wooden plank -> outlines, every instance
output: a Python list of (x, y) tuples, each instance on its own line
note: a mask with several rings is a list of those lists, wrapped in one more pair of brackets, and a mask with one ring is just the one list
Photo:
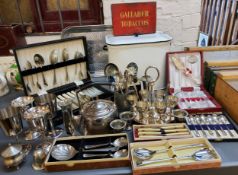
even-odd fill
[(206, 61), (207, 66), (210, 67), (228, 67), (232, 66), (233, 67), (238, 66), (238, 61)]
[(221, 0), (218, 0), (216, 6), (216, 8), (214, 14), (214, 20), (212, 34), (212, 40), (211, 45), (214, 45), (215, 44), (215, 40), (217, 29), (218, 22), (219, 18), (217, 17), (219, 17), (220, 9), (221, 5), (220, 7), (221, 3)]
[(224, 21), (222, 31), (221, 32), (220, 45), (223, 45), (224, 43), (225, 35), (227, 28), (228, 18), (230, 13), (231, 3), (232, 5), (232, 0), (227, 0), (226, 8), (225, 13)]
[(200, 31), (205, 32), (205, 25), (207, 12), (208, 2), (210, 0), (203, 0), (202, 3), (202, 15), (201, 22)]
[(223, 0), (221, 6), (220, 14), (219, 19), (219, 23), (217, 28), (217, 32), (215, 45), (219, 45), (221, 33), (222, 23), (223, 25), (224, 21), (225, 7), (226, 2), (227, 1)]
[(231, 43), (233, 44), (231, 45), (237, 45), (238, 43), (238, 39), (237, 39)]
[(224, 80), (238, 79), (238, 71), (236, 70), (232, 71), (228, 71), (230, 72), (224, 71), (220, 71), (218, 74), (218, 76), (222, 78)]
[(234, 50), (238, 50), (238, 45), (231, 45), (227, 46), (217, 46), (201, 47), (186, 47), (185, 50), (188, 51), (227, 51)]
[(233, 0), (231, 11), (231, 18), (229, 27), (227, 39), (226, 44), (229, 45), (230, 43), (231, 36), (233, 28), (234, 23), (234, 19), (236, 14), (237, 0)]
[(209, 28), (209, 23), (211, 15), (212, 4), (213, 0), (209, 0), (208, 3), (208, 8), (207, 6), (208, 10), (206, 17), (205, 31), (203, 31), (207, 34), (208, 34)]
[(212, 8), (211, 15), (209, 23), (210, 23), (209, 28), (208, 34), (210, 38), (211, 34), (212, 36), (213, 23), (215, 15), (215, 11), (216, 5), (217, 0), (213, 0)]
[(238, 14), (236, 17), (233, 33), (232, 36), (232, 44), (237, 38), (238, 40), (237, 36), (238, 32)]
[(215, 97), (216, 99), (224, 108), (235, 121), (238, 122), (238, 103), (237, 98), (238, 100), (238, 95), (237, 88), (232, 87), (229, 82), (232, 81), (238, 81), (236, 80), (224, 80), (220, 77), (218, 76), (217, 78), (215, 90)]

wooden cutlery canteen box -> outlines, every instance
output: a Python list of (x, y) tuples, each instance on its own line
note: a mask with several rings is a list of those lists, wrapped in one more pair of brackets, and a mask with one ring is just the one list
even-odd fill
[[(55, 139), (50, 150), (48, 155), (45, 161), (45, 169), (48, 171), (68, 171), (73, 170), (96, 169), (104, 168), (123, 167), (127, 167), (130, 165), (129, 150), (129, 141), (126, 133), (121, 133), (119, 134), (115, 134), (84, 136), (80, 136), (64, 137)], [(59, 144), (67, 144), (73, 146), (77, 152), (70, 160), (56, 160), (52, 155), (52, 151), (54, 146)], [(116, 143), (118, 139), (123, 139), (125, 144), (120, 147), (116, 147)], [(92, 146), (98, 145), (96, 146), (102, 145), (98, 148), (89, 149), (89, 145)], [(115, 156), (119, 150), (123, 152), (122, 156)]]
[(233, 118), (237, 123), (238, 121), (238, 98), (238, 71), (235, 71), (231, 72), (220, 72), (217, 76), (216, 84), (215, 89), (215, 97), (219, 103), (223, 105), (224, 109), (227, 111), (231, 118)]
[(196, 51), (182, 51), (180, 52), (169, 52), (166, 54), (167, 68), (167, 82), (169, 93), (174, 95), (178, 97), (178, 106), (180, 109), (184, 109), (191, 113), (215, 112), (221, 111), (221, 107), (213, 97), (205, 90), (203, 82), (204, 71), (203, 68), (203, 57), (202, 52)]
[[(221, 163), (221, 159), (219, 155), (212, 146), (207, 139), (203, 138), (189, 138), (185, 139), (164, 140), (160, 141), (140, 142), (131, 143), (130, 146), (131, 156), (131, 160), (133, 175), (148, 174), (154, 174), (166, 172), (184, 171), (189, 170), (201, 169), (212, 168), (216, 168), (220, 167)], [(144, 154), (149, 151), (147, 150), (152, 151), (151, 157), (147, 155), (149, 154)]]
[(193, 137), (192, 134), (189, 129), (185, 123), (172, 123), (170, 124), (158, 124), (140, 125), (133, 125), (133, 132), (134, 140), (137, 141), (160, 140), (171, 139), (177, 139), (188, 138)]

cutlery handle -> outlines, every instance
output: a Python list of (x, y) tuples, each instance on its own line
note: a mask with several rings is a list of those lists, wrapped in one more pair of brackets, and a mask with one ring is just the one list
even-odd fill
[(184, 129), (184, 125), (178, 126), (172, 125), (174, 126), (164, 126), (157, 128), (138, 128), (138, 131), (161, 131), (161, 129), (165, 130), (174, 129)]
[(141, 131), (159, 131), (160, 133), (161, 129), (159, 128), (138, 128), (139, 133)]
[(65, 79), (67, 83), (69, 81), (69, 77), (67, 65), (65, 68), (65, 72), (66, 76)]
[(166, 130), (169, 129), (184, 129), (184, 125), (177, 125), (179, 126), (174, 125), (172, 126), (163, 126), (160, 128)]
[(31, 77), (32, 85), (35, 86), (34, 78), (32, 74)]
[(190, 148), (199, 147), (203, 147), (207, 145), (201, 144), (189, 144), (191, 145), (186, 145), (174, 147), (173, 149), (176, 150), (186, 149)]
[(138, 132), (139, 137), (141, 135), (162, 135), (162, 133), (160, 132), (147, 132), (149, 131), (145, 132), (141, 131), (143, 132)]
[(150, 165), (151, 164), (161, 162), (173, 160), (175, 158), (172, 158), (168, 157), (170, 158), (166, 158), (151, 160), (147, 160), (137, 163), (138, 166)]
[(165, 135), (167, 136), (174, 136), (185, 135), (189, 135), (189, 132), (179, 132), (175, 133), (169, 133)]
[(174, 136), (185, 135), (189, 135), (189, 132), (180, 132), (168, 133), (162, 134), (164, 133), (154, 132), (140, 132), (138, 133), (139, 137), (143, 137), (154, 136)]
[(108, 143), (103, 143), (103, 144), (89, 145), (85, 145), (84, 148), (87, 149), (92, 149), (102, 147), (111, 145)]
[(101, 157), (105, 157), (109, 155), (110, 154), (83, 154), (83, 156), (82, 154), (83, 158), (88, 158)]
[(107, 148), (102, 148), (88, 149), (82, 149), (82, 152), (87, 153), (92, 153), (92, 154), (96, 152), (101, 153), (110, 152), (114, 152), (119, 150), (119, 148), (117, 147), (105, 147)]
[(164, 130), (165, 133), (174, 133), (181, 132), (185, 132), (189, 131), (185, 128), (186, 129), (176, 129), (168, 130)]
[(57, 84), (56, 71), (57, 70), (53, 69), (54, 72), (52, 73), (54, 74), (53, 77), (53, 84), (56, 85)]
[(48, 86), (48, 84), (45, 78), (45, 76), (43, 72), (42, 71), (42, 76), (44, 85)]

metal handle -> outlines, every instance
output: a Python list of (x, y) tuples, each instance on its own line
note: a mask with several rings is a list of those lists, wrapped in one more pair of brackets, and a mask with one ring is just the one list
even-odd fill
[[(145, 73), (145, 77), (147, 82), (151, 84), (156, 83), (154, 82), (158, 81), (160, 74), (160, 73), (157, 67), (151, 66), (150, 66), (146, 68)], [(149, 69), (155, 69), (157, 72), (157, 76), (155, 80), (149, 81), (148, 77), (149, 77), (147, 72), (148, 72)]]
[(175, 158), (164, 158), (162, 159), (148, 160), (143, 161), (139, 162), (137, 162), (137, 165), (140, 166), (148, 165), (153, 163), (157, 163), (160, 162), (173, 160)]
[(66, 82), (70, 81), (69, 80), (68, 69), (66, 65), (65, 70), (66, 77), (65, 78)]
[(54, 68), (53, 72), (54, 70), (54, 74), (53, 77), (54, 75), (53, 80), (53, 84), (56, 85), (57, 84), (56, 71)]
[(206, 145), (202, 144), (190, 144), (192, 145), (187, 145), (175, 147), (172, 149), (176, 150), (185, 149), (197, 147), (203, 147)]
[(105, 157), (109, 155), (110, 154), (83, 154), (83, 158), (87, 158), (100, 157)]
[(105, 147), (107, 148), (103, 148), (89, 149), (83, 149), (81, 150), (85, 153), (89, 153), (102, 152), (102, 153), (109, 152), (114, 152), (119, 150), (119, 147)]
[(48, 84), (46, 80), (43, 72), (42, 71), (42, 76), (44, 85), (47, 86), (48, 86)]
[(84, 148), (87, 149), (92, 149), (102, 147), (111, 145), (108, 143), (103, 143), (103, 144), (89, 145), (85, 145)]

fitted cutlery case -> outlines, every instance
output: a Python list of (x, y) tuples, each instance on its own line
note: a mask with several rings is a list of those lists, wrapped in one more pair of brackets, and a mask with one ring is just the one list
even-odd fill
[(166, 54), (167, 68), (167, 81), (169, 93), (179, 97), (178, 108), (187, 110), (190, 113), (213, 112), (220, 112), (222, 109), (220, 105), (204, 88), (203, 79), (204, 72), (203, 67), (203, 57), (202, 52), (194, 51), (183, 51), (179, 52), (169, 52)]
[(192, 135), (195, 137), (204, 137), (212, 141), (227, 141), (232, 140), (234, 141), (238, 139), (238, 134), (237, 129), (233, 124), (233, 123), (227, 113), (219, 112), (221, 113), (208, 113), (192, 115), (186, 117), (186, 122), (188, 127), (191, 131)]
[(157, 140), (172, 139), (176, 139), (189, 138), (193, 137), (193, 136), (186, 124), (182, 123), (172, 123), (170, 124), (159, 124), (141, 125), (133, 125), (133, 136), (135, 141), (142, 141)]
[(62, 100), (66, 98), (76, 98), (76, 93), (74, 93), (74, 90), (78, 89), (82, 90), (81, 94), (89, 96), (91, 98), (99, 97), (100, 98), (106, 98), (112, 96), (112, 93), (108, 90), (100, 85), (92, 82), (88, 73), (89, 69), (87, 46), (86, 37), (80, 37), (70, 38), (28, 45), (24, 47), (15, 48), (14, 51), (15, 57), (21, 77), (22, 82), (24, 89), (26, 95), (38, 95), (43, 94), (47, 92), (57, 94), (55, 95), (60, 95), (59, 100)]
[[(216, 168), (220, 167), (221, 163), (221, 159), (219, 155), (212, 146), (207, 139), (203, 138), (188, 138), (186, 139), (166, 140), (160, 141), (142, 142), (130, 143), (131, 160), (132, 168), (134, 175), (157, 173), (167, 172), (182, 171), (200, 169), (212, 168)], [(146, 160), (142, 160), (137, 157), (142, 155), (140, 154), (136, 156), (135, 152), (143, 148), (153, 151), (153, 155), (150, 159)], [(203, 151), (206, 151), (207, 155), (206, 154), (202, 155)]]
[[(126, 167), (130, 165), (129, 152), (129, 141), (126, 133), (122, 133), (120, 134), (112, 134), (84, 136), (76, 136), (59, 138), (55, 139), (53, 143), (49, 153), (45, 161), (45, 169), (48, 171), (63, 171), (72, 170), (95, 169), (105, 168), (120, 167)], [(78, 151), (76, 155), (71, 159), (62, 161), (54, 159), (51, 154), (54, 146), (59, 144), (68, 144), (74, 147)], [(121, 138), (125, 139), (125, 144), (120, 147), (116, 148), (115, 140)], [(121, 150), (126, 152), (123, 157), (112, 157), (117, 154), (114, 153)]]

